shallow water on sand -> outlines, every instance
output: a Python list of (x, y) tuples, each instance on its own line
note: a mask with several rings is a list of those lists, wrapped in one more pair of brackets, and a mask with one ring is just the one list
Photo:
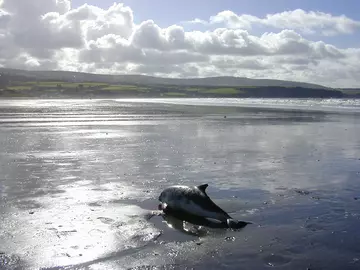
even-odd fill
[[(360, 269), (360, 107), (358, 101), (320, 100), (321, 107), (313, 100), (186, 100), (169, 99), (161, 100), (0, 100), (0, 269), (263, 269), (269, 267), (284, 269)], [(203, 230), (200, 236), (178, 231), (174, 222), (171, 229), (161, 216), (151, 216), (150, 211), (157, 209), (158, 196), (163, 188), (174, 184), (197, 185), (208, 183), (207, 193), (217, 204), (237, 219), (254, 222), (238, 232), (219, 229)]]

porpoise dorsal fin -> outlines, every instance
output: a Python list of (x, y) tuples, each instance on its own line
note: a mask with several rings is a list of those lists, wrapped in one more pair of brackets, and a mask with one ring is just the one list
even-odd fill
[(205, 193), (205, 191), (208, 186), (208, 184), (204, 184), (197, 186), (198, 189), (204, 193)]

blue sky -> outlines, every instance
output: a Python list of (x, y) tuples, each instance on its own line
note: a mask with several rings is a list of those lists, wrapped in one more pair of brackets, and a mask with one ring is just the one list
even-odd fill
[[(207, 0), (184, 0), (180, 1), (176, 0), (125, 0), (119, 1), (131, 7), (136, 15), (136, 19), (140, 21), (148, 19), (155, 19), (159, 24), (164, 26), (175, 23), (181, 20), (189, 20), (195, 18), (205, 19), (223, 10), (229, 9), (239, 14), (244, 13), (259, 16), (263, 16), (269, 13), (275, 13), (287, 10), (291, 10), (299, 8), (306, 10), (320, 11), (337, 15), (344, 14), (354, 19), (360, 20), (360, 1), (354, 0), (345, 0), (341, 1), (333, 0), (275, 0), (272, 1), (266, 0), (215, 0), (211, 1)], [(76, 7), (86, 3), (105, 8), (114, 3), (112, 0), (72, 0), (72, 7)]]

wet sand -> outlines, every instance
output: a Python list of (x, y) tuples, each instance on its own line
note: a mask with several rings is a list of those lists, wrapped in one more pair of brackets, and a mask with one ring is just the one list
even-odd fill
[[(265, 269), (269, 267), (280, 269), (360, 269), (360, 119), (358, 110), (305, 109), (293, 100), (293, 104), (273, 106), (238, 106), (223, 101), (222, 106), (172, 104), (168, 102), (149, 102), (108, 100), (2, 100), (0, 107), (0, 269)], [(254, 223), (238, 231), (202, 228), (198, 235), (177, 231), (175, 220), (165, 220), (160, 216), (152, 216), (151, 211), (157, 209), (158, 196), (164, 187), (175, 184), (197, 185), (209, 183), (207, 191), (210, 197), (233, 217)]]

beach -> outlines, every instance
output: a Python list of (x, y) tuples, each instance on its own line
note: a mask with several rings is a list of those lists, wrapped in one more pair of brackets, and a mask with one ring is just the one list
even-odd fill
[[(0, 100), (0, 269), (258, 269), (270, 267), (281, 269), (360, 269), (360, 213), (360, 100), (274, 99), (169, 99), (76, 99), (38, 100), (18, 99)], [(151, 215), (151, 211), (157, 210), (159, 193), (166, 187), (172, 185), (199, 185), (209, 183), (207, 194), (221, 207), (237, 219), (253, 222), (240, 231), (204, 229), (204, 235), (198, 236), (184, 233), (168, 226), (163, 217)]]

